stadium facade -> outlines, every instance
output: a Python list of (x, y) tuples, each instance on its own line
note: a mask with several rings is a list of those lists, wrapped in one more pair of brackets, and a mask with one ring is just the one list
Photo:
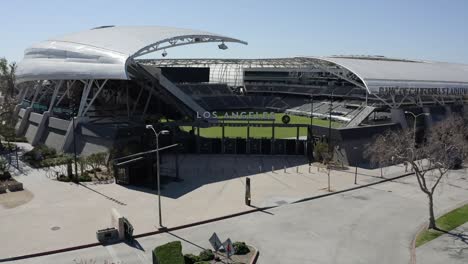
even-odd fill
[[(33, 145), (44, 144), (65, 152), (72, 152), (74, 148), (83, 155), (134, 144), (147, 149), (154, 135), (145, 130), (145, 124), (153, 124), (157, 129), (165, 128), (171, 130), (171, 134), (163, 138), (164, 144), (179, 143), (178, 151), (192, 153), (265, 154), (311, 155), (316, 140), (329, 141), (341, 162), (354, 165), (366, 163), (362, 157), (363, 147), (373, 136), (389, 129), (411, 126), (415, 121), (419, 131), (455, 112), (464, 114), (468, 90), (468, 65), (448, 63), (388, 58), (381, 56), (342, 56), (257, 59), (138, 59), (142, 56), (156, 52), (166, 56), (168, 49), (183, 45), (214, 42), (222, 50), (232, 43), (248, 44), (242, 40), (202, 31), (165, 27), (133, 27), (105, 26), (48, 40), (34, 45), (27, 49), (17, 71), (20, 93), (20, 103), (14, 111), (18, 118), (16, 129), (18, 135), (24, 135)], [(310, 118), (311, 122), (293, 124), (284, 119), (281, 123), (267, 116), (257, 117), (266, 113)], [(270, 137), (252, 135), (253, 127), (272, 130)], [(232, 122), (214, 117), (213, 112), (221, 114), (234, 113), (237, 119)], [(229, 136), (229, 129), (245, 128), (247, 136)], [(214, 127), (219, 128), (219, 136), (204, 136), (203, 131)], [(280, 129), (293, 131), (290, 138), (277, 136)], [(410, 111), (415, 114), (427, 113), (418, 120), (404, 113)], [(329, 125), (314, 124), (315, 120), (329, 121)]]

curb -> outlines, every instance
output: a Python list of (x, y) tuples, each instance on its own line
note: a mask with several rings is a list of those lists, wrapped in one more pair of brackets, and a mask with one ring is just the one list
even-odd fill
[[(429, 224), (428, 221), (424, 221), (423, 223), (419, 225), (417, 230), (413, 237), (412, 242), (411, 240), (410, 257), (410, 264), (416, 264), (416, 249), (415, 242), (416, 244), (416, 239), (421, 232), (427, 229)], [(467, 204), (468, 204), (468, 200), (464, 200), (466, 201), (458, 203), (454, 206), (452, 206), (447, 209), (436, 215), (436, 220), (442, 216), (450, 212)]]
[[(179, 226), (168, 228), (161, 230), (153, 231), (140, 234), (134, 236), (134, 238), (139, 238), (158, 234), (187, 228), (209, 223), (227, 219), (239, 216), (257, 212), (279, 207), (279, 205), (273, 206), (261, 207), (241, 212), (236, 213), (201, 221), (191, 223)], [(59, 249), (30, 254), (23, 255), (12, 257), (0, 259), (0, 262), (6, 262), (19, 260), (50, 255), (83, 249), (103, 245), (99, 243), (91, 243), (82, 245)], [(291, 203), (291, 204), (295, 204), (317, 199), (333, 195), (347, 192), (363, 188), (398, 179), (409, 176), (415, 173), (406, 173), (401, 175), (390, 178), (384, 178), (383, 180), (368, 184), (356, 186), (351, 188), (310, 197), (301, 199)]]
[(250, 262), (248, 263), (251, 264), (256, 264), (258, 260), (259, 255), (259, 251), (256, 247), (250, 246), (253, 247), (255, 249), (255, 253)]

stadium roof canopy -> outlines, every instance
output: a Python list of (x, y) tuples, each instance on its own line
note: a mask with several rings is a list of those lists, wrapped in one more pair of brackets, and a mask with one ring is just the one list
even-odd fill
[(33, 80), (78, 79), (128, 79), (127, 64), (137, 57), (161, 50), (177, 46), (200, 43), (215, 42), (234, 42), (247, 44), (247, 42), (237, 39), (198, 30), (153, 26), (105, 26), (89, 30), (50, 39), (36, 44), (26, 49), (24, 59), (18, 64), (17, 77), (18, 82)]
[(422, 89), (427, 88), (447, 88), (451, 89), (456, 88), (468, 89), (468, 65), (462, 64), (437, 62), (391, 59), (383, 57), (370, 57), (337, 56), (333, 57), (311, 58), (313, 59), (329, 61), (354, 73), (363, 83), (370, 93), (377, 93), (381, 87), (398, 88), (407, 89), (418, 88)]
[(468, 65), (462, 64), (438, 62), (423, 61), (389, 58), (381, 56), (330, 56), (326, 57), (303, 57), (281, 58), (259, 59), (161, 59), (163, 60), (143, 59), (137, 61), (141, 63), (167, 67), (194, 67), (232, 64), (234, 69), (239, 65), (243, 68), (281, 68), (293, 70), (315, 70), (326, 71), (340, 78), (345, 79), (359, 87), (366, 89), (368, 93), (373, 94), (379, 93), (380, 88), (414, 89), (413, 88), (423, 89), (430, 88), (445, 89), (443, 88), (455, 89), (459, 88), (468, 90)]

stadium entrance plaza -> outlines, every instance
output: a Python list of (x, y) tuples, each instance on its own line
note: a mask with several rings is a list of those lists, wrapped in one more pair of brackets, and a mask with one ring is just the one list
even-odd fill
[[(114, 184), (78, 184), (61, 182), (49, 178), (46, 170), (29, 168), (22, 163), (23, 173), (16, 172), (18, 180), (24, 183), (26, 192), (3, 194), (0, 203), (0, 223), (3, 227), (2, 237), (8, 237), (8, 243), (4, 243), (0, 249), (0, 256), (3, 258), (63, 248), (97, 242), (95, 232), (110, 226), (112, 208), (117, 209), (121, 215), (129, 219), (135, 229), (134, 235), (156, 230), (158, 223), (157, 195), (153, 191)], [(309, 166), (304, 157), (252, 156), (189, 155), (181, 157), (180, 170), (181, 182), (171, 182), (164, 186), (162, 192), (162, 209), (164, 226), (173, 227), (250, 210), (256, 207), (275, 206), (287, 204), (304, 198), (328, 193), (328, 178), (326, 170), (313, 165), (309, 174)], [(330, 176), (332, 192), (357, 187), (354, 183), (354, 167), (341, 171), (332, 170)], [(358, 186), (382, 180), (379, 170), (358, 169)], [(402, 166), (394, 166), (383, 169), (384, 178), (388, 178), (403, 174), (406, 169)], [(244, 201), (246, 174), (251, 178), (252, 207), (246, 206)], [(259, 174), (253, 171), (260, 170), (259, 165), (270, 170)], [(279, 169), (271, 171), (272, 165)]]

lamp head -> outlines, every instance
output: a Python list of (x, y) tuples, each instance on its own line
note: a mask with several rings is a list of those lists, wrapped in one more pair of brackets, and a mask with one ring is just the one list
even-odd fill
[(169, 134), (171, 132), (168, 130), (163, 130), (159, 132), (160, 134), (165, 135)]
[(217, 46), (219, 47), (218, 48), (222, 50), (224, 50), (228, 49), (228, 46), (223, 42)]
[(146, 129), (153, 129), (153, 126), (151, 125), (146, 125)]

